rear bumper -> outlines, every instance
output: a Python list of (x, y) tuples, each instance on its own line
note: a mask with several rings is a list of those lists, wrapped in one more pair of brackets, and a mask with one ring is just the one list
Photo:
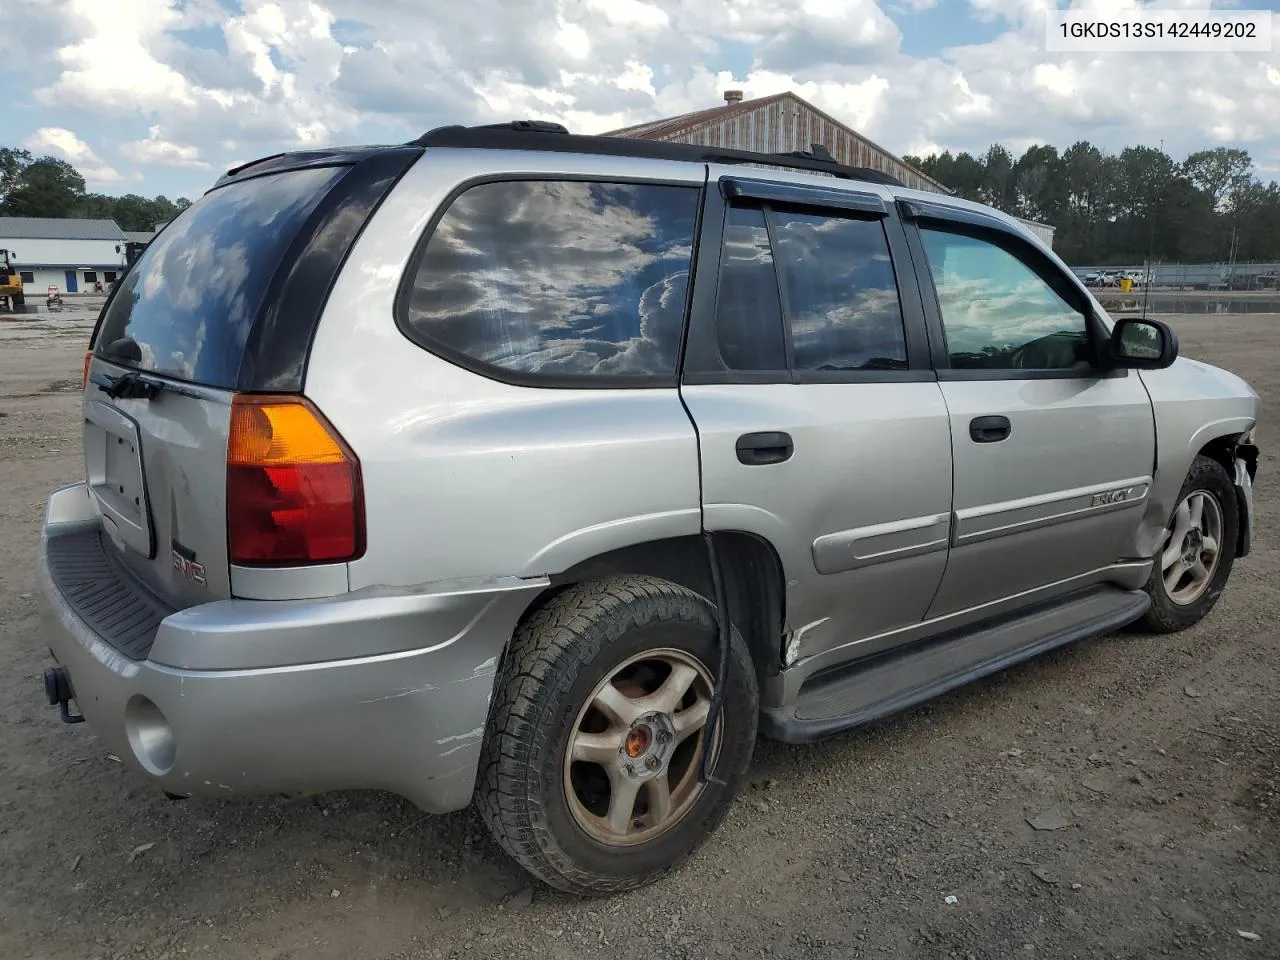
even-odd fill
[(41, 582), (61, 626), (48, 640), (54, 657), (69, 673), (78, 708), (107, 748), (166, 790), (178, 794), (303, 793), (352, 788), (385, 789), (405, 796), (428, 812), (462, 809), (470, 801), (498, 658), (528, 603), (546, 586), (545, 581), (509, 579), (415, 591), (367, 591), (333, 599), (309, 601), (218, 601), (165, 616), (145, 659), (131, 658), (88, 622), (49, 571), (49, 542), (96, 524), (81, 484), (55, 492), (47, 510), (40, 561)]

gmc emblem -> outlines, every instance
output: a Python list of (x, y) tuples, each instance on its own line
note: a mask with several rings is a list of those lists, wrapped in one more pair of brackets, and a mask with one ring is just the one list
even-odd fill
[(171, 541), (171, 561), (173, 569), (180, 572), (183, 577), (191, 582), (202, 586), (206, 585), (205, 567), (200, 563), (196, 561), (194, 552), (184, 547), (176, 541)]

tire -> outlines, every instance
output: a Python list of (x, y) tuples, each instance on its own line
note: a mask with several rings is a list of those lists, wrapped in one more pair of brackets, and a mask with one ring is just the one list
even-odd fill
[[(709, 690), (718, 660), (714, 607), (706, 598), (673, 583), (646, 576), (621, 576), (570, 586), (533, 614), (516, 633), (502, 665), (487, 726), (477, 786), (478, 808), (499, 845), (522, 867), (552, 887), (579, 895), (602, 895), (639, 887), (667, 873), (694, 851), (722, 822), (749, 769), (756, 735), (759, 704), (754, 667), (743, 639), (732, 629), (728, 676), (717, 730), (713, 780), (697, 783), (707, 727), (694, 735), (666, 721), (690, 727)], [(643, 696), (650, 680), (657, 688), (649, 702), (668, 691), (660, 669), (670, 661), (696, 674), (677, 704), (693, 704), (625, 723), (597, 709), (607, 684), (617, 694), (615, 681)], [(666, 821), (653, 811), (648, 783), (626, 804), (637, 775), (658, 778), (669, 784)], [(570, 744), (602, 737), (604, 762), (567, 760)], [(607, 829), (616, 799), (626, 823), (618, 834)], [(634, 764), (639, 774), (625, 774), (631, 749), (648, 743)], [(607, 787), (607, 805), (588, 806)], [(671, 693), (679, 689), (675, 667), (670, 668)], [(591, 725), (608, 727), (597, 735), (584, 729)], [(661, 772), (651, 773), (641, 761), (653, 763)]]
[[(1185, 630), (1202, 620), (1215, 606), (1230, 575), (1236, 552), (1240, 527), (1239, 506), (1233, 482), (1223, 466), (1208, 456), (1197, 456), (1178, 495), (1178, 503), (1164, 539), (1155, 552), (1152, 573), (1144, 589), (1152, 601), (1150, 609), (1135, 626), (1148, 632), (1169, 633)], [(1179, 526), (1179, 512), (1191, 499), (1203, 495), (1208, 496), (1216, 507), (1220, 530), (1217, 557), (1200, 592), (1180, 588), (1172, 594), (1167, 584), (1164, 561), (1174, 545), (1171, 541)], [(1208, 504), (1201, 504), (1202, 525), (1214, 516)], [(1189, 583), (1192, 579), (1188, 573), (1181, 582)], [(1175, 593), (1184, 593), (1180, 599), (1175, 599)]]
[(17, 310), (22, 310), (25, 305), (25, 294), (16, 294), (12, 296), (13, 307)]

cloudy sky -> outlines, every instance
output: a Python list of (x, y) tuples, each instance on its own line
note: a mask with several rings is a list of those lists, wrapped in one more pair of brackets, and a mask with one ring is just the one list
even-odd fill
[[(717, 105), (725, 88), (743, 88), (749, 98), (792, 89), (896, 153), (984, 149), (997, 139), (1016, 151), (1042, 140), (1064, 147), (1083, 137), (1110, 149), (1163, 139), (1175, 158), (1210, 144), (1247, 147), (1267, 179), (1280, 177), (1280, 17), (1275, 18), (1272, 53), (1046, 54), (1044, 16), (1054, 0), (64, 0), (3, 0), (6, 29), (0, 32), (0, 101), (6, 105), (3, 143), (70, 159), (85, 175), (92, 191), (195, 196), (230, 164), (298, 146), (405, 140), (435, 125), (528, 117), (560, 120), (577, 132), (595, 132)], [(1134, 0), (1077, 0), (1072, 6), (1113, 11), (1144, 6)], [(1278, 0), (1244, 0), (1227, 6), (1276, 10)], [(1164, 0), (1149, 6), (1204, 8), (1205, 0)]]

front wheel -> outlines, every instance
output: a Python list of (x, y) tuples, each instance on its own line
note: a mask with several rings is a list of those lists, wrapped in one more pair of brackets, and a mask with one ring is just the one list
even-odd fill
[(1153, 570), (1145, 589), (1152, 601), (1151, 608), (1138, 624), (1151, 632), (1165, 633), (1183, 630), (1202, 620), (1216, 605), (1232, 569), (1239, 532), (1239, 508), (1233, 483), (1223, 466), (1209, 457), (1197, 456), (1181, 490), (1171, 523), (1156, 554)]
[[(497, 841), (520, 865), (550, 885), (577, 894), (611, 893), (643, 885), (666, 873), (699, 846), (724, 818), (749, 766), (756, 734), (758, 699), (754, 669), (742, 638), (733, 630), (722, 712), (713, 732), (708, 720), (718, 661), (714, 607), (705, 598), (673, 583), (649, 577), (627, 576), (570, 586), (523, 624), (505, 658), (488, 724), (477, 791), (481, 811)], [(703, 782), (699, 775), (705, 752), (711, 751), (713, 779)]]

